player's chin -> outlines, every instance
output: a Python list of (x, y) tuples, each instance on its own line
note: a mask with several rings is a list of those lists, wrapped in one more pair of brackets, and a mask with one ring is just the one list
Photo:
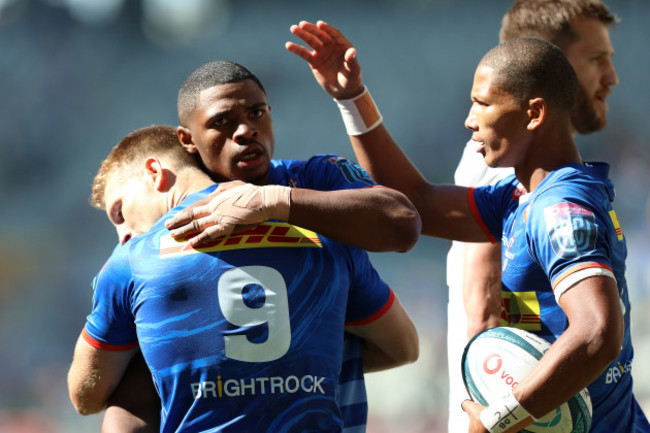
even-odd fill
[(259, 166), (254, 168), (244, 167), (239, 167), (235, 172), (234, 178), (245, 182), (254, 184), (259, 185), (264, 185), (268, 182), (269, 172), (269, 162), (264, 166)]

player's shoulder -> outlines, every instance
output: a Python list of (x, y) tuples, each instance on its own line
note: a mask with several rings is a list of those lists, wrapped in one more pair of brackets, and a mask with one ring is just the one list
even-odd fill
[(269, 183), (274, 184), (287, 184), (297, 187), (310, 188), (324, 190), (329, 190), (365, 187), (376, 184), (369, 174), (360, 166), (354, 162), (342, 156), (334, 154), (316, 154), (305, 160), (272, 160)]
[(604, 163), (596, 165), (568, 164), (553, 171), (546, 177), (534, 192), (535, 202), (538, 206), (557, 201), (565, 201), (583, 203), (597, 206), (614, 201), (615, 194), (613, 185), (608, 177), (609, 166)]
[(128, 277), (131, 273), (131, 249), (134, 243), (135, 237), (124, 244), (118, 244), (114, 249), (98, 273), (93, 282), (94, 287), (103, 285), (98, 282), (107, 281), (113, 281)]
[(275, 159), (271, 160), (271, 168), (281, 168), (283, 167), (289, 169), (289, 168), (304, 167), (316, 164), (325, 163), (335, 164), (342, 161), (347, 159), (343, 157), (335, 154), (316, 154), (303, 160), (291, 159)]

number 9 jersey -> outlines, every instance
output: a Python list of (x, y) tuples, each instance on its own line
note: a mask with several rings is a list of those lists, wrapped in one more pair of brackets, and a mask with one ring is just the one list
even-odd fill
[(84, 338), (94, 346), (108, 350), (125, 350), (139, 343), (162, 401), (161, 431), (216, 431), (269, 432), (342, 431), (343, 422), (336, 398), (338, 378), (342, 360), (344, 326), (346, 322), (369, 322), (381, 316), (393, 302), (392, 290), (379, 278), (364, 251), (337, 243), (310, 231), (281, 222), (266, 222), (249, 231), (228, 237), (199, 250), (172, 239), (163, 223), (174, 213), (209, 194), (217, 185), (190, 196), (160, 219), (150, 231), (117, 247), (94, 281), (93, 309), (87, 320)]

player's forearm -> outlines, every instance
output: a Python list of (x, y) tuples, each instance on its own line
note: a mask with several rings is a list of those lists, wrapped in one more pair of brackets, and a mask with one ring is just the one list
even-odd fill
[(72, 363), (68, 375), (68, 387), (70, 399), (77, 412), (83, 415), (93, 414), (101, 411), (106, 407), (108, 400), (122, 377), (128, 363), (138, 349), (131, 349), (118, 352), (114, 352), (97, 349), (85, 341), (82, 335), (78, 339), (76, 344)]
[(535, 417), (543, 416), (571, 398), (584, 388), (593, 382), (615, 358), (607, 347), (608, 343), (599, 337), (591, 341), (580, 338), (583, 342), (576, 342), (574, 337), (565, 332), (551, 347), (539, 362), (514, 391), (518, 401)]
[(373, 187), (363, 189), (328, 191), (319, 191), (303, 189), (292, 189), (289, 222), (324, 235), (336, 241), (375, 252), (394, 251), (404, 252), (410, 250), (415, 244), (419, 236), (421, 223), (419, 215), (412, 203), (402, 194), (389, 188)]
[(102, 425), (101, 433), (153, 433), (160, 431), (160, 399), (156, 391), (149, 371), (140, 352), (131, 362), (118, 386), (109, 399)]
[(423, 196), (422, 191), (427, 189), (429, 183), (421, 174), (405, 153), (395, 141), (383, 124), (364, 134), (349, 137), (358, 162), (378, 183), (395, 189), (406, 194), (419, 210)]
[(486, 329), (492, 328), (500, 325), (501, 297), (501, 245), (486, 243), (465, 243), (463, 249), (463, 299), (467, 320), (467, 334), (469, 338)]
[(363, 367), (364, 373), (376, 372), (386, 370), (404, 365), (410, 363), (403, 359), (396, 359), (390, 356), (375, 345), (369, 342), (364, 340), (362, 344), (362, 349)]
[(561, 296), (559, 302), (567, 316), (569, 325), (566, 331), (558, 338), (526, 377), (515, 390), (515, 395), (522, 405), (532, 414), (538, 418), (566, 401), (597, 378), (619, 355), (624, 336), (624, 324), (615, 279), (607, 277), (591, 277), (578, 282)]
[(380, 371), (414, 362), (419, 358), (419, 338), (416, 327), (396, 295), (393, 303), (383, 315), (369, 324), (345, 327), (347, 331), (362, 338), (362, 351), (364, 372)]
[(107, 401), (110, 394), (102, 385), (100, 377), (97, 374), (91, 373), (85, 367), (73, 362), (68, 375), (68, 385), (69, 395), (72, 403), (77, 412), (82, 415), (88, 415), (100, 412), (106, 407)]
[(419, 354), (419, 343), (416, 330), (413, 328), (413, 332), (403, 335), (403, 340), (398, 343), (398, 338), (393, 340), (397, 343), (391, 346), (381, 347), (373, 342), (365, 339), (362, 340), (362, 353), (364, 373), (381, 371), (409, 364), (417, 361)]

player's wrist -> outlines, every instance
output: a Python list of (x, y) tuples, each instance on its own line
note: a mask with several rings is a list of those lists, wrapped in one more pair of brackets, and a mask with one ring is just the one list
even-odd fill
[(367, 88), (364, 86), (363, 92), (359, 95), (351, 99), (334, 99), (338, 106), (347, 131), (348, 135), (355, 136), (364, 134), (374, 129), (383, 122), (382, 116)]
[(275, 219), (283, 221), (288, 221), (290, 212), (291, 192), (291, 188), (286, 186), (276, 185), (267, 185), (262, 187), (261, 186), (262, 208), (266, 214), (266, 219)]
[(528, 418), (535, 419), (518, 401), (511, 391), (500, 400), (493, 402), (480, 413), (480, 419), (484, 427), (491, 433), (503, 433), (511, 429), (516, 425), (520, 424)]

